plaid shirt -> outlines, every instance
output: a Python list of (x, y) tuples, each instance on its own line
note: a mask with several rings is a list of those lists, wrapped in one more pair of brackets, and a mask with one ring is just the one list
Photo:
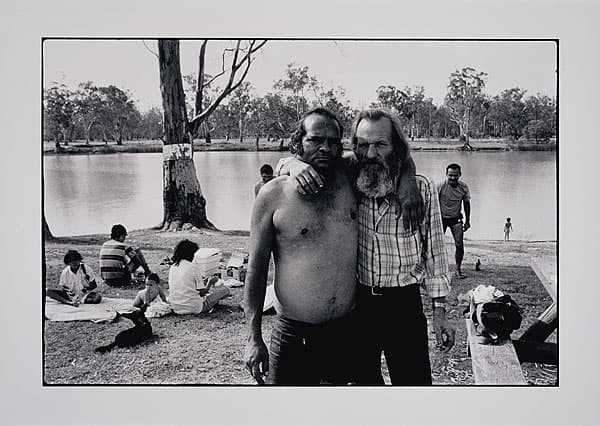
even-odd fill
[(432, 298), (446, 296), (450, 290), (450, 277), (447, 254), (443, 238), (438, 192), (433, 183), (423, 176), (416, 175), (416, 182), (424, 201), (426, 214), (424, 220), (417, 231), (404, 231), (402, 218), (396, 216), (396, 205), (385, 199), (379, 207), (375, 198), (362, 197), (359, 206), (359, 241), (357, 278), (361, 284), (374, 287), (400, 287), (418, 283), (424, 286)]

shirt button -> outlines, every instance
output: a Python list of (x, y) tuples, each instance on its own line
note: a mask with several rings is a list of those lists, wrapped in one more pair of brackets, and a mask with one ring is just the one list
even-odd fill
[(378, 236), (378, 233), (376, 232), (372, 235), (377, 236)]

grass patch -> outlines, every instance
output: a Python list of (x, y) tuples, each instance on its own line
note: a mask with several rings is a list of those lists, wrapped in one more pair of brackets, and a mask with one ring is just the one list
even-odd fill
[[(44, 363), (43, 377), (46, 384), (155, 384), (208, 384), (251, 385), (253, 381), (245, 369), (242, 361), (246, 335), (246, 326), (243, 312), (239, 305), (243, 296), (243, 287), (232, 289), (233, 297), (224, 300), (209, 314), (183, 316), (172, 315), (151, 320), (155, 338), (139, 346), (128, 349), (116, 348), (104, 355), (94, 352), (94, 347), (110, 343), (119, 331), (130, 327), (130, 321), (123, 319), (116, 323), (96, 324), (89, 322), (44, 322)], [(455, 347), (446, 355), (435, 349), (435, 338), (430, 327), (430, 350), (434, 385), (470, 385), (474, 384), (470, 359), (467, 355), (466, 333), (462, 311), (463, 307), (459, 306), (457, 296), (480, 284), (492, 284), (510, 295), (523, 309), (523, 325), (512, 335), (518, 337), (550, 303), (551, 299), (528, 264), (531, 256), (556, 254), (555, 242), (489, 241), (466, 241), (464, 268), (467, 278), (463, 280), (454, 280), (452, 291), (448, 298), (448, 318), (457, 330)], [(160, 261), (171, 253), (172, 247), (183, 238), (193, 239), (202, 247), (219, 247), (226, 257), (234, 251), (247, 251), (249, 239), (247, 235), (196, 231), (167, 232), (142, 230), (129, 232), (128, 243), (142, 247), (150, 266), (165, 282), (168, 275), (168, 267), (159, 265)], [(62, 257), (69, 248), (76, 248), (83, 256), (85, 262), (98, 272), (98, 256), (101, 243), (109, 238), (106, 234), (80, 237), (61, 238), (45, 244), (48, 286), (55, 286), (63, 268)], [(533, 385), (553, 385), (557, 376), (557, 368), (525, 363), (523, 367), (528, 382)], [(116, 289), (99, 282), (99, 290), (106, 296), (133, 299), (139, 288)], [(263, 335), (267, 343), (275, 316), (263, 316)], [(431, 309), (429, 297), (423, 297), (426, 316), (431, 324)], [(454, 251), (451, 238), (447, 236), (447, 249), (452, 260)], [(473, 266), (478, 258), (482, 261), (482, 271), (476, 272)], [(556, 342), (556, 332), (548, 340)]]

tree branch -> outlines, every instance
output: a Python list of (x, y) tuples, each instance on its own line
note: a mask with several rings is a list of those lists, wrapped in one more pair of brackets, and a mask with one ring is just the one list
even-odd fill
[(150, 49), (146, 44), (145, 40), (142, 40), (142, 42), (146, 49), (158, 59), (158, 54)]
[[(260, 49), (267, 41), (263, 39), (255, 48), (256, 40), (251, 40), (248, 49), (238, 62), (240, 50), (245, 51), (240, 48), (241, 40), (238, 40), (234, 52), (229, 78), (226, 85), (221, 92), (206, 110), (199, 114), (197, 114), (190, 120), (189, 125), (194, 126), (200, 123), (214, 111), (219, 105), (223, 99), (233, 91), (239, 87), (247, 75), (252, 61), (251, 55)], [(235, 83), (235, 78), (237, 73), (245, 64), (245, 68), (239, 80)]]

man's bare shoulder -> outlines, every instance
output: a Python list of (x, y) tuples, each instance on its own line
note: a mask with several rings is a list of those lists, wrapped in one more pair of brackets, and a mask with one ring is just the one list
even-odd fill
[(283, 197), (285, 193), (289, 190), (294, 183), (294, 178), (284, 175), (275, 178), (263, 185), (257, 195), (256, 202), (269, 203), (277, 201)]

